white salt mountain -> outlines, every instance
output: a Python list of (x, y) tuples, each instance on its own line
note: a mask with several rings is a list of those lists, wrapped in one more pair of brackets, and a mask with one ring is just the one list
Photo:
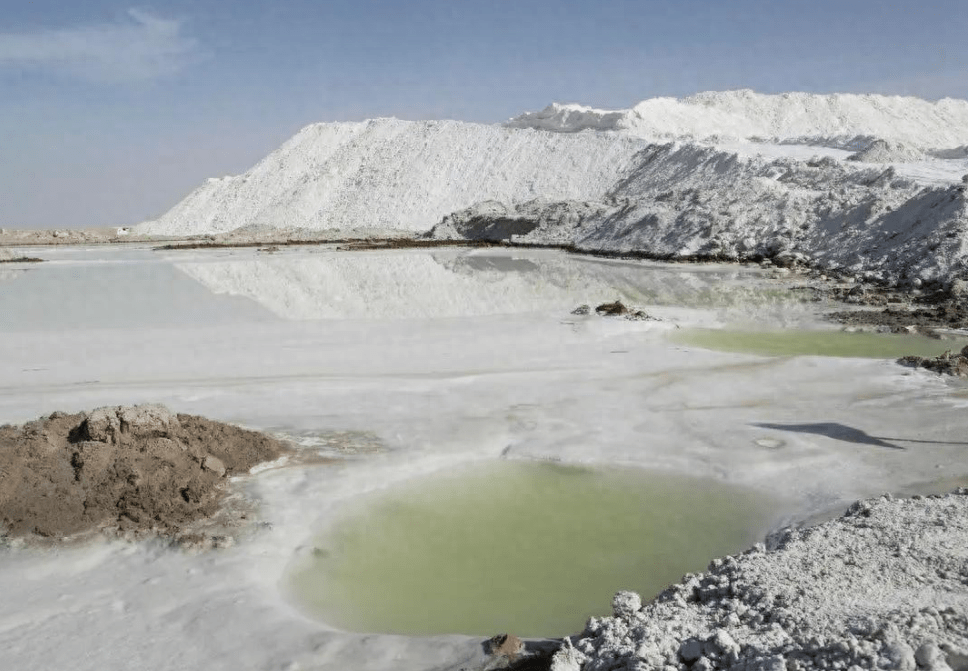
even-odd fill
[(553, 105), (542, 112), (522, 115), (501, 126), (445, 121), (410, 122), (393, 119), (310, 125), (243, 175), (208, 181), (157, 221), (143, 224), (138, 232), (165, 235), (212, 234), (248, 227), (430, 231), (435, 238), (513, 239), (538, 244), (565, 244), (592, 251), (637, 252), (659, 258), (776, 258), (784, 263), (798, 260), (900, 283), (916, 279), (943, 284), (968, 274), (968, 215), (961, 175), (968, 173), (968, 102), (946, 99), (933, 103), (913, 98), (861, 95), (759, 94), (738, 91), (646, 100), (630, 110), (604, 111), (572, 105)]
[(578, 105), (552, 104), (540, 112), (526, 113), (507, 122), (509, 127), (536, 128), (559, 132), (576, 132), (588, 129), (603, 131), (622, 131), (649, 139), (691, 138), (696, 139), (734, 138), (851, 148), (875, 138), (912, 145), (924, 149), (947, 149), (968, 143), (968, 100), (943, 99), (934, 103), (912, 97), (845, 94), (820, 95), (803, 93), (759, 94), (748, 89), (722, 92), (707, 92), (680, 99), (664, 97), (648, 99), (627, 110), (600, 110)]
[(519, 242), (569, 245), (587, 251), (642, 252), (651, 257), (674, 259), (688, 258), (753, 259), (767, 257), (785, 265), (801, 261), (895, 283), (916, 279), (944, 284), (968, 272), (968, 210), (964, 184), (931, 188), (899, 176), (893, 167), (857, 169), (831, 158), (805, 162), (789, 159), (743, 158), (707, 147), (673, 144), (652, 146), (640, 154), (638, 166), (600, 201), (535, 201), (508, 206), (495, 202), (482, 203), (445, 218), (431, 233), (438, 238), (514, 239)]
[(646, 145), (639, 139), (608, 134), (573, 136), (452, 121), (410, 121), (379, 119), (356, 123), (332, 123), (309, 125), (243, 175), (208, 181), (158, 220), (141, 226), (139, 231), (158, 235), (189, 235), (223, 232), (246, 226), (268, 226), (284, 228), (336, 229), (363, 228), (426, 231), (444, 215), (488, 198), (499, 198), (508, 203), (530, 200), (536, 197), (598, 199), (631, 169), (636, 152)]

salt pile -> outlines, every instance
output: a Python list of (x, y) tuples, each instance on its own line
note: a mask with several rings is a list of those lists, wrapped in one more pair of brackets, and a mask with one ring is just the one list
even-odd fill
[(533, 201), (506, 207), (492, 202), (469, 208), (444, 219), (431, 233), (432, 237), (503, 239), (542, 244), (565, 244), (587, 251), (642, 252), (655, 258), (754, 260), (770, 258), (782, 266), (801, 262), (896, 284), (914, 280), (945, 285), (968, 272), (968, 211), (963, 184), (930, 188), (900, 176), (893, 167), (859, 168), (830, 158), (806, 162), (785, 158), (769, 161), (690, 144), (653, 145), (638, 155), (639, 165), (601, 201)]
[(714, 560), (705, 574), (689, 575), (644, 607), (637, 593), (620, 592), (613, 601), (614, 617), (591, 618), (582, 634), (567, 642), (555, 656), (552, 671), (627, 669), (770, 671), (828, 669), (898, 669), (904, 671), (962, 671), (968, 667), (968, 629), (963, 542), (968, 532), (968, 489), (959, 494), (914, 500), (883, 499), (855, 503), (844, 517), (807, 530), (789, 530), (773, 540), (770, 550), (761, 545), (742, 555)]
[(585, 130), (621, 130), (646, 138), (714, 138), (727, 137), (842, 147), (849, 147), (873, 138), (901, 142), (923, 148), (949, 148), (965, 144), (968, 133), (968, 101), (944, 99), (934, 103), (913, 97), (843, 94), (819, 95), (795, 92), (776, 95), (759, 94), (750, 90), (706, 92), (680, 99), (664, 97), (648, 99), (628, 110), (599, 110), (579, 105), (552, 104), (540, 112), (525, 113), (508, 121), (506, 125), (517, 128), (536, 128), (559, 132), (575, 132)]
[(536, 198), (600, 198), (629, 168), (636, 151), (645, 145), (640, 139), (608, 135), (585, 135), (578, 138), (535, 131), (516, 131), (488, 125), (446, 121), (411, 122), (394, 119), (379, 119), (356, 123), (315, 124), (305, 128), (245, 174), (208, 181), (158, 220), (138, 227), (137, 232), (158, 235), (188, 235), (224, 232), (247, 226), (293, 227), (315, 229), (379, 228), (425, 231), (448, 213), (494, 196), (511, 203)]
[(913, 98), (866, 95), (756, 94), (748, 90), (646, 100), (630, 110), (604, 111), (572, 105), (553, 105), (541, 112), (521, 115), (503, 125), (388, 120), (310, 125), (243, 175), (208, 181), (157, 221), (142, 224), (136, 232), (158, 235), (199, 235), (247, 229), (374, 229), (427, 233), (438, 239), (496, 239), (571, 246), (588, 251), (634, 252), (658, 258), (773, 259), (786, 266), (798, 261), (892, 284), (920, 283), (945, 287), (968, 274), (967, 221), (963, 175), (968, 172), (968, 159), (958, 152), (968, 141), (968, 101), (946, 99), (933, 103)]

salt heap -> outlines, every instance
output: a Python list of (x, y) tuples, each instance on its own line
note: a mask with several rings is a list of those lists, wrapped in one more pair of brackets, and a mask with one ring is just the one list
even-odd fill
[(913, 282), (944, 287), (968, 275), (968, 219), (962, 175), (968, 172), (968, 159), (961, 150), (968, 142), (968, 101), (945, 99), (934, 103), (914, 98), (867, 95), (758, 94), (748, 90), (646, 100), (629, 110), (604, 110), (559, 104), (495, 125), (442, 121), (411, 122), (392, 119), (310, 125), (243, 175), (209, 180), (157, 221), (142, 224), (136, 232), (159, 235), (199, 235), (246, 229), (372, 229), (431, 233), (432, 238), (517, 240), (537, 244), (562, 244), (589, 251), (634, 252), (658, 258), (773, 259), (785, 266), (801, 262), (896, 284)]

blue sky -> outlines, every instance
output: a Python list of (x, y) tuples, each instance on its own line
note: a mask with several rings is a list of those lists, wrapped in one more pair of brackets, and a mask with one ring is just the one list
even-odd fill
[(108, 0), (0, 0), (0, 228), (127, 225), (162, 213), (207, 177), (242, 172), (307, 123), (384, 116), (458, 119), (493, 122), (557, 101), (625, 108), (647, 97), (737, 88), (762, 91), (863, 92), (968, 98), (968, 4), (963, 0), (904, 2), (856, 0), (607, 0), (576, 2), (569, 0), (178, 0), (141, 4)]

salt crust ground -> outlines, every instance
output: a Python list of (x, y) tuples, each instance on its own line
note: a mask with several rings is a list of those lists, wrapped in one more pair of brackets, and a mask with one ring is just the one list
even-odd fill
[(705, 574), (689, 575), (644, 607), (636, 593), (620, 592), (613, 601), (614, 617), (592, 618), (581, 635), (569, 639), (553, 657), (553, 671), (682, 670), (778, 671), (892, 669), (903, 671), (965, 671), (968, 661), (968, 488), (946, 496), (897, 500), (887, 497), (855, 503), (841, 518), (808, 529), (786, 529), (746, 553), (713, 561)]

